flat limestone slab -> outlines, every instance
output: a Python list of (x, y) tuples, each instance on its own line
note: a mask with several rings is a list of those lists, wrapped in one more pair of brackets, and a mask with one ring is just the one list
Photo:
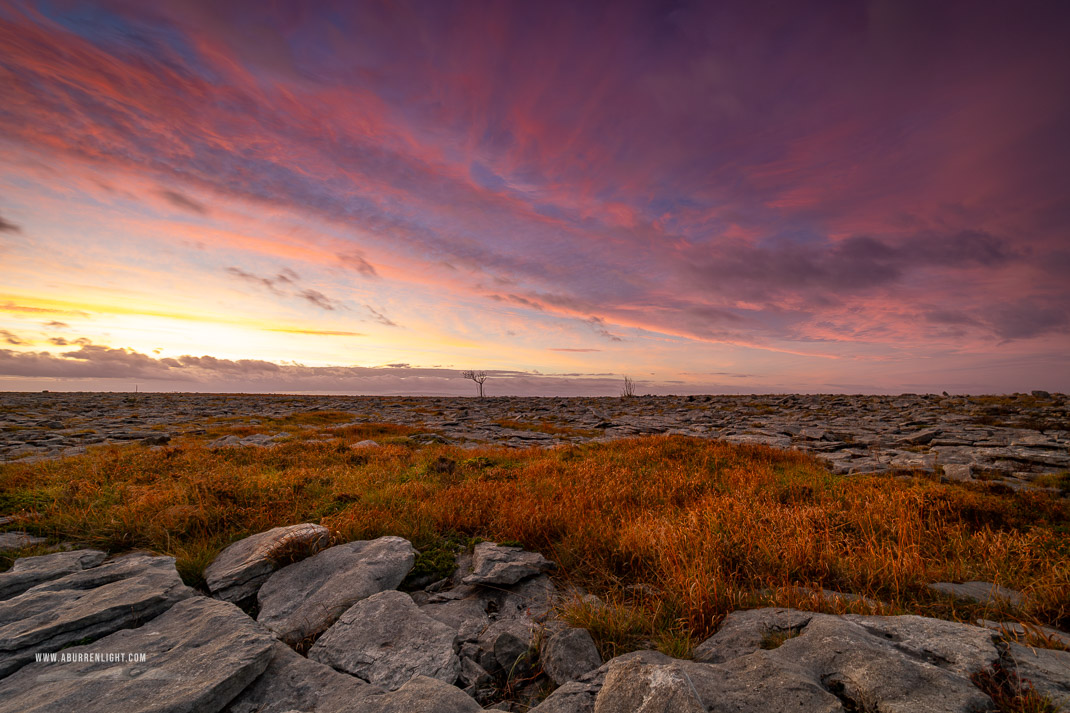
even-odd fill
[[(33, 663), (0, 683), (0, 713), (42, 713), (58, 711), (77, 711), (85, 713), (216, 713), (264, 671), (272, 657), (274, 638), (233, 604), (198, 596), (177, 604), (145, 627), (115, 633), (88, 645), (66, 649), (58, 654), (73, 660)], [(83, 657), (110, 653), (144, 654), (144, 661), (108, 662), (77, 660)]]
[(88, 638), (95, 639), (120, 630), (142, 625), (181, 601), (196, 594), (180, 580), (173, 557), (133, 554), (38, 585), (17, 596), (0, 603), (0, 676), (6, 676), (33, 660), (35, 653), (59, 651), (62, 647)]
[(260, 609), (258, 619), (284, 641), (293, 645), (324, 631), (355, 603), (379, 592), (396, 588), (412, 568), (416, 552), (410, 543), (403, 538), (390, 536), (368, 541), (356, 541), (329, 548), (307, 559), (280, 569), (265, 582), (258, 594)]
[(39, 556), (16, 559), (8, 572), (0, 573), (0, 600), (5, 600), (22, 593), (35, 586), (70, 574), (97, 566), (105, 559), (106, 553), (96, 550), (82, 549)]
[(314, 554), (327, 546), (329, 542), (329, 530), (319, 524), (305, 523), (291, 526), (279, 527), (247, 537), (226, 547), (205, 570), (205, 577), (209, 590), (215, 597), (226, 601), (239, 602), (254, 596), (265, 581), (281, 566)]
[(456, 682), (460, 672), (460, 661), (455, 652), (456, 633), (448, 626), (421, 612), (408, 595), (397, 591), (384, 591), (355, 604), (319, 639), (309, 652), (309, 658), (359, 677), (375, 685), (395, 691), (418, 674), (450, 683)]

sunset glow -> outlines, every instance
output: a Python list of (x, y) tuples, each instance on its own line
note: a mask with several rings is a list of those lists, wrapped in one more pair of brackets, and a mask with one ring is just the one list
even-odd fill
[(1070, 391), (1070, 12), (1065, 4), (974, 2), (667, 3), (485, 2), (0, 2), (0, 390), (161, 390), (472, 394), (459, 370), (486, 369), (488, 395), (617, 394), (625, 373), (640, 383), (640, 393)]

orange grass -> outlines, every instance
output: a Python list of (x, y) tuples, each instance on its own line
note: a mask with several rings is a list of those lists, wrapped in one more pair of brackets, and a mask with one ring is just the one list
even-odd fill
[[(816, 460), (800, 453), (677, 437), (649, 437), (544, 450), (467, 449), (399, 443), (355, 451), (347, 445), (370, 435), (366, 429), (334, 430), (331, 442), (287, 442), (272, 448), (209, 449), (193, 438), (156, 451), (141, 447), (106, 447), (66, 460), (0, 466), (0, 514), (22, 513), (17, 526), (38, 534), (119, 551), (143, 547), (174, 555), (186, 580), (198, 584), (204, 567), (229, 541), (276, 526), (308, 521), (325, 523), (341, 541), (393, 534), (409, 537), (421, 550), (476, 538), (517, 541), (560, 562), (559, 584), (599, 594), (607, 606), (577, 599), (563, 612), (576, 623), (589, 626), (607, 654), (652, 644), (679, 656), (712, 631), (727, 612), (744, 606), (777, 605), (832, 611), (871, 611), (866, 605), (829, 602), (796, 587), (857, 593), (881, 602), (879, 613), (911, 612), (965, 621), (983, 618), (1067, 627), (1070, 622), (1070, 509), (1066, 500), (1045, 492), (995, 494), (982, 485), (941, 484), (932, 480), (866, 476), (834, 477)], [(956, 602), (925, 588), (927, 582), (977, 580), (992, 581), (1028, 594), (1024, 609), (992, 609)]]

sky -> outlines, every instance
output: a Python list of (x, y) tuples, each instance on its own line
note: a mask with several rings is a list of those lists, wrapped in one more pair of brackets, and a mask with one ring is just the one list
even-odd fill
[(698, 2), (451, 2), (0, 1), (0, 390), (229, 391), (472, 395), (476, 388), (460, 371), (485, 369), (487, 395), (617, 395), (627, 374), (641, 393), (990, 393), (1070, 389), (1070, 5), (1065, 2), (862, 0)]

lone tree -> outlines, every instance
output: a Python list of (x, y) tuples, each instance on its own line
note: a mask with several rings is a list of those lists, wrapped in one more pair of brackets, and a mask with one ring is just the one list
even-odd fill
[(484, 390), (483, 385), (487, 377), (487, 373), (484, 371), (474, 371), (470, 370), (462, 372), (462, 377), (468, 379), (475, 381), (478, 385), (480, 398), (484, 398)]
[(624, 377), (624, 384), (621, 391), (621, 397), (628, 398), (636, 396), (635, 386), (635, 382), (626, 375)]

